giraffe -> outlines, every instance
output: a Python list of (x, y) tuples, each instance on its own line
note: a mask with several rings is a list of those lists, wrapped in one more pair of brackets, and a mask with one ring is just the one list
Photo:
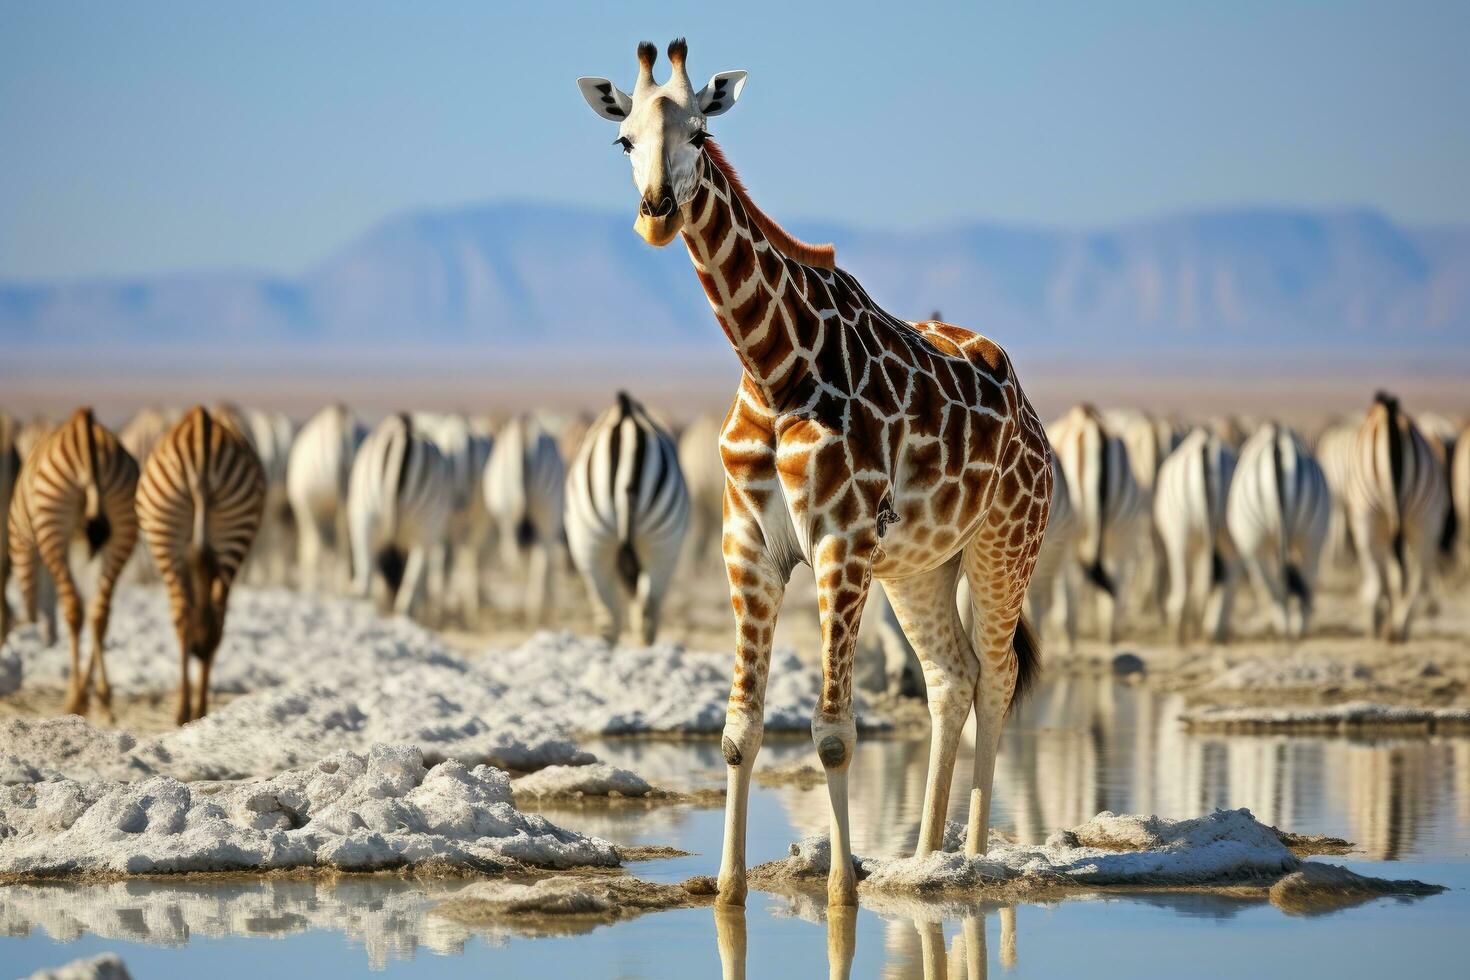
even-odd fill
[[(1039, 653), (1021, 607), (1047, 521), (1051, 488), (1050, 448), (1005, 352), (986, 338), (943, 322), (905, 322), (880, 309), (851, 275), (836, 266), (834, 248), (799, 242), (758, 209), (704, 126), (736, 103), (747, 77), (744, 71), (721, 72), (696, 93), (689, 82), (683, 38), (667, 47), (673, 75), (661, 86), (652, 79), (657, 50), (647, 41), (638, 46), (639, 75), (631, 96), (604, 78), (579, 78), (579, 87), (594, 112), (620, 125), (617, 143), (629, 155), (640, 202), (634, 229), (651, 245), (662, 246), (681, 236), (717, 319), (744, 370), (721, 432), (720, 451), (726, 474), (722, 545), (736, 627), (736, 659), (722, 742), (728, 790), (718, 901), (739, 906), (746, 900), (745, 828), (751, 770), (762, 742), (764, 700), (773, 630), (789, 575), (799, 562), (810, 564), (817, 581), (823, 678), (811, 732), (828, 784), (831, 835), (830, 906), (857, 904), (847, 814), (847, 775), (857, 740), (851, 698), (853, 649), (869, 584), (877, 577), (924, 669), (933, 732), (917, 854), (939, 849), (959, 737), (971, 709), (976, 712), (976, 745), (967, 846), (971, 855), (987, 851), (991, 784), (1002, 721), (1039, 667)], [(974, 633), (965, 634), (955, 602), (960, 575), (970, 583)]]

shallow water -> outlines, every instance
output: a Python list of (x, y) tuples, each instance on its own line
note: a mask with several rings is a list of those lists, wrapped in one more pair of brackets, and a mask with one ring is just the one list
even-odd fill
[[(1141, 686), (1072, 678), (1046, 685), (1009, 728), (997, 774), (996, 824), (1031, 840), (1082, 822), (1100, 809), (1191, 817), (1219, 806), (1248, 806), (1263, 821), (1300, 832), (1333, 834), (1359, 842), (1359, 852), (1339, 861), (1367, 874), (1424, 879), (1452, 887), (1440, 896), (1408, 902), (1388, 898), (1325, 916), (1294, 918), (1265, 903), (1178, 894), (1108, 896), (976, 911), (969, 919), (920, 924), (861, 910), (851, 930), (831, 928), (836, 957), (853, 956), (852, 976), (968, 976), (957, 938), (969, 931), (977, 964), (997, 976), (1371, 976), (1404, 971), (1462, 974), (1464, 925), (1470, 913), (1470, 739), (1385, 740), (1185, 735), (1173, 721), (1179, 701)], [(0, 975), (9, 976), (108, 950), (120, 953), (138, 978), (201, 971), (218, 977), (303, 974), (318, 969), (399, 973), (651, 977), (719, 976), (743, 950), (749, 977), (823, 975), (829, 967), (829, 929), (812, 903), (752, 892), (743, 922), (705, 908), (656, 914), (574, 936), (528, 937), (497, 929), (466, 929), (429, 913), (436, 901), (460, 886), (350, 877), (336, 884), (292, 881), (186, 885), (149, 883), (0, 888)], [(920, 818), (926, 742), (896, 739), (863, 741), (854, 763), (851, 804), (855, 850), (869, 854), (899, 853), (912, 847)], [(696, 856), (634, 865), (639, 876), (667, 882), (716, 871), (722, 823), (721, 811), (667, 807), (649, 812), (559, 811), (551, 819), (622, 843), (673, 843)], [(751, 803), (750, 856), (752, 864), (782, 856), (789, 841), (826, 828), (825, 790), (757, 787)], [(661, 784), (684, 787), (722, 781), (723, 765), (715, 742), (601, 741), (592, 750)], [(761, 764), (814, 761), (809, 740), (770, 740)], [(961, 754), (950, 818), (962, 819), (970, 756)]]

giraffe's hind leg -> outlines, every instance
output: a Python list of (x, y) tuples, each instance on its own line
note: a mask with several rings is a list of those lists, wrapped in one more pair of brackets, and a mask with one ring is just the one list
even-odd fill
[[(1009, 513), (996, 508), (963, 551), (964, 569), (970, 592), (972, 640), (979, 667), (979, 679), (973, 692), (976, 718), (974, 763), (968, 822), (967, 855), (987, 853), (994, 770), (1004, 718), (1019, 687), (1039, 668), (1039, 654), (1033, 634), (1021, 618), (1027, 584), (1033, 570), (1045, 522), (1047, 495), (1043, 492), (1017, 502)], [(1017, 524), (1034, 532), (1017, 534)]]
[(931, 721), (931, 739), (922, 816), (916, 857), (941, 849), (955, 759), (962, 730), (972, 705), (979, 669), (969, 638), (964, 633), (956, 603), (956, 590), (962, 562), (958, 555), (938, 568), (905, 578), (884, 580), (883, 584), (895, 614), (922, 667)]

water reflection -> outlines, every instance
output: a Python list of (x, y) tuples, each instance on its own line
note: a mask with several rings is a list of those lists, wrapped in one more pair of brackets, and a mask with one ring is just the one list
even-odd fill
[[(1470, 738), (1399, 739), (1371, 742), (1324, 737), (1193, 735), (1178, 724), (1182, 697), (1105, 677), (1070, 677), (1047, 684), (1007, 727), (996, 769), (996, 824), (1026, 842), (1040, 842), (1055, 830), (1079, 825), (1101, 810), (1193, 817), (1221, 808), (1248, 807), (1261, 821), (1287, 829), (1346, 837), (1359, 843), (1361, 856), (1376, 860), (1400, 860), (1470, 835)], [(923, 740), (868, 741), (860, 746), (850, 781), (854, 849), (869, 856), (910, 852), (917, 838), (928, 744)], [(777, 791), (792, 823), (803, 835), (826, 830), (825, 797), (792, 787)], [(948, 818), (964, 822), (969, 764), (962, 749)]]

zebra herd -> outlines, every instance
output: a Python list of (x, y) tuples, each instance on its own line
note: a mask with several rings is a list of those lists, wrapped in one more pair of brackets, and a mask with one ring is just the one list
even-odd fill
[(1346, 566), (1357, 556), (1366, 635), (1395, 641), (1407, 639), (1413, 618), (1443, 576), (1470, 568), (1470, 443), (1466, 427), (1434, 414), (1411, 417), (1390, 394), (1378, 393), (1365, 417), (1338, 421), (1319, 433), (1314, 450), (1298, 432), (1275, 421), (1265, 421), (1246, 437), (1228, 421), (1188, 429), (1138, 411), (1105, 412), (1080, 404), (1047, 428), (1054, 452), (1055, 492), (1050, 523), (1028, 601), (1038, 624), (1056, 604), (1068, 648), (1077, 640), (1079, 611), (1091, 603), (1098, 637), (1109, 643), (1118, 639), (1124, 607), (1153, 608), (1179, 645), (1196, 636), (1218, 643), (1229, 636), (1234, 588), (1243, 571), (1278, 636), (1296, 640), (1308, 632), (1321, 563)]
[[(146, 408), (113, 435), (85, 408), (56, 430), (40, 418), (21, 426), (0, 413), (0, 505), (8, 515), (0, 554), (0, 640), (12, 626), (5, 590), (13, 563), (24, 618), (39, 625), (45, 643), (54, 643), (57, 600), (71, 634), (73, 666), (67, 711), (84, 711), (93, 688), (105, 709), (111, 703), (101, 654), (111, 598), (141, 527), (148, 544), (126, 573), (167, 586), (183, 664), (179, 716), (181, 724), (207, 711), (208, 668), (219, 642), (230, 586), (238, 574), (253, 582), (374, 597), (381, 610), (472, 627), (481, 619), (485, 563), (498, 551), (505, 569), (525, 576), (521, 606), (529, 624), (544, 625), (552, 619), (556, 568), (568, 559), (584, 579), (608, 643), (616, 640), (629, 617), (641, 641), (652, 643), (692, 516), (678, 445), (667, 427), (626, 393), (590, 425), (527, 412), (501, 423), (451, 414), (394, 413), (369, 430), (343, 405), (329, 405), (298, 428), (284, 415), (219, 404), (177, 416)], [(91, 601), (92, 654), (85, 671), (81, 666), (83, 578)], [(718, 537), (718, 502), (698, 520)], [(709, 485), (708, 466), (697, 462), (699, 487)], [(199, 663), (197, 686), (188, 683), (190, 661)]]

